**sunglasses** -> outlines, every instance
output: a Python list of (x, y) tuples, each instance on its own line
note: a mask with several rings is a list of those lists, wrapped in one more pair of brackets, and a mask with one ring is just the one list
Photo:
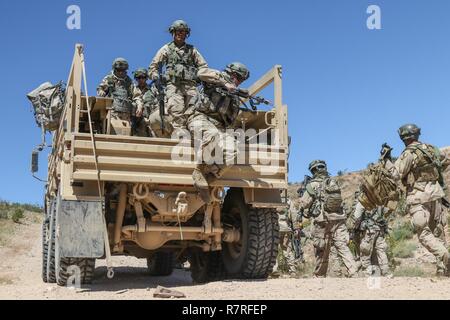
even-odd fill
[(145, 76), (137, 76), (139, 77), (135, 77), (135, 79), (147, 79), (147, 77)]

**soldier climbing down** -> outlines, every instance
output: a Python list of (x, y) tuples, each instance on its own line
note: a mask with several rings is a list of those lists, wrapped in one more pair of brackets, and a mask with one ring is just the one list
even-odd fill
[[(101, 97), (109, 97), (113, 98), (113, 101), (111, 115), (111, 125), (114, 133), (116, 134), (131, 135), (131, 118), (133, 110), (132, 100), (133, 102), (133, 94), (135, 87), (131, 79), (127, 74), (129, 66), (128, 62), (122, 58), (118, 58), (114, 60), (111, 73), (104, 77), (104, 78), (97, 88), (97, 95)], [(135, 98), (138, 100), (141, 98), (137, 97)]]
[[(191, 29), (184, 20), (175, 20), (169, 28), (169, 32), (173, 35), (173, 41), (165, 45), (157, 52), (150, 65), (148, 71), (150, 79), (154, 81), (161, 80), (166, 84), (165, 94), (166, 96), (166, 111), (172, 118), (174, 129), (184, 129), (189, 115), (193, 114), (193, 108), (194, 100), (197, 94), (197, 88), (198, 83), (197, 72), (208, 67), (207, 63), (203, 57), (195, 47), (185, 42), (186, 38), (190, 36)], [(163, 74), (163, 67), (166, 67)]]

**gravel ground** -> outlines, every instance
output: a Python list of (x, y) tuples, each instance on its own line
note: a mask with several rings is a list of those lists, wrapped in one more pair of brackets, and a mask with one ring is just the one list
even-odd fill
[(356, 278), (352, 279), (338, 278), (314, 279), (272, 279), (257, 281), (230, 280), (210, 283), (203, 285), (193, 285), (188, 271), (177, 269), (171, 277), (150, 277), (146, 275), (146, 260), (129, 257), (114, 257), (115, 278), (111, 280), (106, 279), (106, 270), (104, 260), (97, 261), (95, 281), (92, 285), (77, 289), (59, 287), (55, 284), (44, 284), (40, 278), (41, 261), (40, 224), (28, 222), (21, 226), (7, 246), (0, 247), (0, 299), (105, 299), (109, 300), (120, 299), (153, 299), (153, 293), (158, 285), (183, 292), (188, 299), (202, 299), (209, 300), (228, 299), (247, 300), (270, 299), (425, 299), (450, 299), (450, 279), (430, 278)]

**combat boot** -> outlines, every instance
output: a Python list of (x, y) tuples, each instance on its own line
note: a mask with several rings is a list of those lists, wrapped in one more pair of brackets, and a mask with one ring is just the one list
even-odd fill
[(203, 167), (199, 166), (197, 166), (194, 170), (192, 176), (194, 182), (194, 186), (196, 190), (199, 194), (201, 198), (206, 204), (210, 204), (212, 202), (210, 193), (209, 186), (207, 179), (203, 171)]

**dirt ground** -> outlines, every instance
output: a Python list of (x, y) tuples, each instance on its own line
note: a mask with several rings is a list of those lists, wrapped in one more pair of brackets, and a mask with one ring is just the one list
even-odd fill
[(0, 248), (0, 299), (105, 299), (109, 300), (120, 299), (153, 299), (153, 293), (158, 285), (174, 289), (183, 292), (188, 299), (202, 299), (207, 300), (228, 299), (247, 300), (270, 299), (430, 299), (450, 299), (450, 279), (430, 278), (356, 278), (352, 279), (338, 278), (314, 279), (270, 279), (262, 281), (253, 281), (231, 280), (211, 283), (203, 285), (193, 285), (188, 271), (177, 269), (171, 277), (150, 277), (146, 275), (145, 260), (128, 257), (114, 257), (115, 275), (113, 280), (106, 279), (106, 268), (103, 260), (97, 261), (96, 276), (93, 284), (79, 289), (60, 288), (55, 284), (44, 284), (41, 279), (41, 255), (40, 224), (25, 221), (8, 244)]

